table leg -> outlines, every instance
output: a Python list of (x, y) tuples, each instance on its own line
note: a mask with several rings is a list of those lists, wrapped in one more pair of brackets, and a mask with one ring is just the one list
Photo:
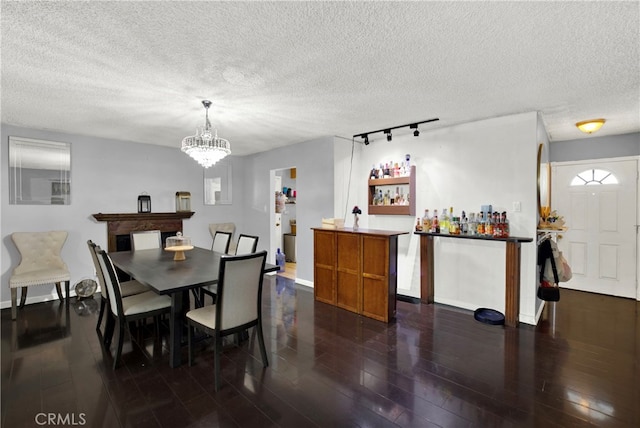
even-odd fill
[(181, 347), (182, 325), (181, 321), (182, 307), (182, 292), (177, 292), (171, 295), (170, 333), (170, 367), (174, 368), (181, 365)]
[(511, 327), (517, 327), (518, 323), (520, 302), (520, 273), (521, 251), (521, 243), (507, 240), (506, 247), (506, 273), (505, 296), (505, 325)]
[(434, 303), (434, 242), (433, 236), (427, 235), (420, 235), (420, 275), (421, 297), (421, 302), (427, 304)]
[(188, 302), (188, 292), (179, 291), (171, 294), (170, 334), (170, 367), (174, 368), (181, 366), (181, 347), (184, 316), (185, 309), (184, 311), (185, 293), (187, 297), (185, 302)]

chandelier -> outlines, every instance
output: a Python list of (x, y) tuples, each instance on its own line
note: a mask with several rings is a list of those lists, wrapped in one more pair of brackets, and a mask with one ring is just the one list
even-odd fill
[(208, 117), (208, 109), (212, 103), (208, 100), (203, 100), (202, 103), (206, 110), (206, 119), (204, 127), (197, 127), (195, 135), (186, 137), (182, 141), (182, 145), (181, 150), (199, 163), (202, 167), (207, 168), (213, 165), (231, 153), (229, 141), (218, 137), (217, 130), (212, 130), (211, 124)]

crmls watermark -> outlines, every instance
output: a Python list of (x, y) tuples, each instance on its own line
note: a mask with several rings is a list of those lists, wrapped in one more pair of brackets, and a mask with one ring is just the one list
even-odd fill
[(38, 413), (35, 417), (35, 421), (37, 425), (42, 426), (81, 426), (86, 424), (86, 413), (79, 413), (78, 414), (72, 413), (63, 414), (59, 413)]

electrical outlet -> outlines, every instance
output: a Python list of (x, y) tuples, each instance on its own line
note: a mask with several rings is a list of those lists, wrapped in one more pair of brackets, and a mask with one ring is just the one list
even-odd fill
[(521, 212), (521, 202), (519, 201), (515, 201), (517, 202), (513, 202), (513, 212)]

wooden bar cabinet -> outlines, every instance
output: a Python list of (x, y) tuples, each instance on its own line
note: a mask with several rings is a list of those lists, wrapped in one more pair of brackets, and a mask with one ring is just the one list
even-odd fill
[(389, 322), (395, 317), (396, 309), (398, 236), (410, 233), (403, 232), (367, 229), (354, 230), (349, 228), (334, 229), (314, 228), (314, 295), (316, 300), (333, 305), (364, 316), (385, 322)]

